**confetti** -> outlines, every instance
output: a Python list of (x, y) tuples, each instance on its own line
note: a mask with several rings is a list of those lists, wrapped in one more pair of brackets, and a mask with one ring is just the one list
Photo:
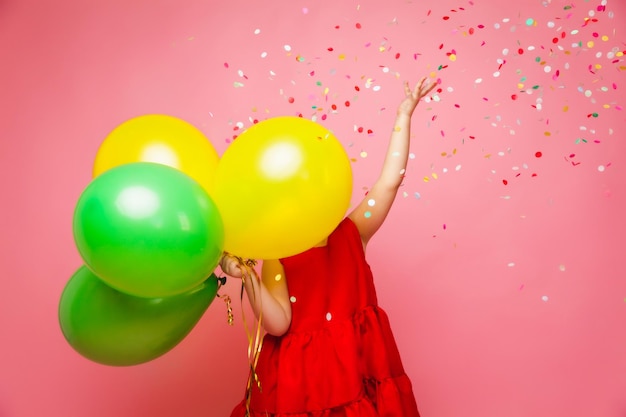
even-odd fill
[[(387, 135), (400, 130), (383, 124), (384, 109), (379, 108), (397, 88), (417, 67), (442, 85), (424, 100), (422, 123), (416, 118), (412, 147), (419, 150), (409, 155), (409, 174), (403, 184), (404, 201), (422, 210), (450, 190), (456, 191), (487, 172), (486, 180), (472, 190), (477, 204), (493, 204), (493, 199), (517, 202), (528, 196), (541, 196), (554, 178), (578, 181), (581, 174), (586, 176), (583, 186), (599, 188), (617, 175), (611, 167), (620, 156), (617, 139), (623, 137), (623, 75), (626, 70), (622, 12), (615, 1), (571, 0), (567, 2), (544, 0), (531, 4), (498, 7), (497, 14), (486, 13), (492, 4), (467, 0), (444, 8), (423, 9), (417, 14), (398, 15), (394, 5), (379, 16), (371, 12), (365, 20), (365, 8), (372, 12), (374, 3), (341, 15), (328, 16), (340, 20), (313, 27), (315, 42), (296, 40), (260, 19), (243, 31), (253, 46), (263, 39), (262, 48), (246, 53), (245, 47), (216, 59), (228, 70), (227, 87), (235, 79), (233, 95), (260, 93), (263, 80), (275, 90), (282, 87), (280, 99), (270, 103), (262, 116), (256, 113), (254, 121), (282, 113), (303, 115), (337, 130), (338, 137), (355, 143), (346, 144), (358, 181), (384, 153)], [(414, 39), (398, 36), (403, 27), (408, 31), (409, 24), (422, 23), (425, 30), (441, 29), (437, 36)], [(296, 23), (304, 26), (321, 11), (300, 5), (292, 9)], [(515, 262), (503, 261), (521, 276), (530, 276), (522, 257)], [(541, 225), (530, 208), (525, 221), (530, 229)], [(245, 119), (226, 135), (240, 134), (252, 122)], [(547, 268), (564, 272), (566, 267), (553, 259)], [(377, 201), (368, 199), (366, 216), (371, 216)], [(570, 188), (553, 188), (556, 201)], [(445, 230), (457, 217), (433, 225)], [(402, 7), (415, 7), (417, 2), (404, 2)], [(463, 12), (471, 4), (476, 13)], [(419, 22), (404, 20), (406, 16), (414, 16)], [(266, 97), (255, 94), (257, 103)], [(485, 233), (502, 233), (496, 228)], [(544, 269), (537, 276), (548, 277)], [(229, 71), (239, 69), (234, 78)], [(568, 266), (568, 273), (578, 272)]]

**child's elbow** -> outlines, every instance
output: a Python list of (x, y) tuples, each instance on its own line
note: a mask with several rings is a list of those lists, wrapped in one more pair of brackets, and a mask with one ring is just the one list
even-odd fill
[(264, 328), (267, 333), (273, 336), (278, 337), (283, 336), (288, 331), (291, 324), (291, 314), (286, 313), (277, 317), (274, 317), (270, 320), (268, 320), (264, 323), (262, 323)]
[(280, 337), (287, 333), (288, 330), (290, 326), (289, 322), (285, 323), (282, 323), (270, 325), (265, 325), (264, 327), (267, 333), (271, 335), (276, 337)]

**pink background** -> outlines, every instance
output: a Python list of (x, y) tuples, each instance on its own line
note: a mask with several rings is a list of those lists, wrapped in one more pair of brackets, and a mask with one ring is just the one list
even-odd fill
[[(81, 262), (73, 243), (71, 221), (76, 200), (89, 181), (95, 153), (102, 140), (117, 125), (140, 114), (163, 113), (182, 118), (200, 127), (221, 155), (232, 139), (255, 120), (286, 114), (314, 118), (336, 133), (353, 159), (355, 202), (374, 180), (402, 93), (401, 82), (429, 74), (441, 81), (441, 91), (419, 107), (414, 117), (414, 141), (406, 179), (390, 217), (369, 248), (369, 259), (377, 279), (380, 302), (389, 314), (423, 417), (626, 417), (626, 284), (624, 266), (626, 149), (624, 112), (626, 3), (619, 0), (538, 0), (515, 2), (490, 0), (382, 1), (281, 0), (272, 2), (167, 0), (29, 1), (0, 1), (0, 146), (1, 188), (0, 417), (225, 416), (244, 393), (247, 343), (236, 301), (236, 327), (227, 326), (224, 304), (217, 299), (190, 335), (167, 355), (145, 365), (123, 368), (100, 366), (79, 356), (64, 340), (57, 322), (57, 304), (64, 285)], [(230, 282), (224, 291), (236, 299), (238, 283)]]

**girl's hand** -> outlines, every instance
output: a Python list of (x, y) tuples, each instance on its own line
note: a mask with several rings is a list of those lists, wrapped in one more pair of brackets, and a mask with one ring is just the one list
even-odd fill
[(405, 99), (400, 104), (398, 108), (398, 114), (404, 114), (408, 116), (411, 116), (417, 105), (423, 97), (427, 96), (437, 85), (436, 81), (430, 82), (426, 81), (427, 77), (423, 77), (417, 84), (413, 90), (409, 87), (409, 83), (405, 81)]
[(245, 272), (242, 270), (240, 260), (236, 257), (228, 253), (224, 253), (219, 263), (221, 268), (223, 272), (235, 278), (242, 278)]

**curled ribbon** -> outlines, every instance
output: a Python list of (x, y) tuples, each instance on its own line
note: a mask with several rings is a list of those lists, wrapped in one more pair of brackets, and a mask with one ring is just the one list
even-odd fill
[[(263, 342), (262, 325), (262, 302), (261, 295), (258, 293), (260, 306), (259, 313), (254, 334), (251, 333), (247, 323), (243, 309), (243, 299), (246, 280), (251, 279), (257, 275), (254, 269), (257, 263), (256, 260), (246, 259), (224, 252), (224, 256), (228, 256), (236, 259), (242, 272), (242, 284), (240, 294), (240, 300), (242, 304), (242, 319), (248, 340), (248, 356), (250, 371), (246, 388), (246, 416), (250, 416), (250, 404), (252, 389), (252, 383), (255, 382), (260, 392), (261, 390), (261, 382), (256, 371), (256, 368)], [(232, 310), (229, 306), (229, 324), (232, 324)], [(253, 297), (255, 301), (257, 296), (254, 285), (252, 285)], [(226, 302), (230, 305), (229, 297)]]
[[(234, 326), (234, 317), (232, 309), (231, 301), (230, 297), (226, 294), (225, 295), (221, 295), (217, 292), (217, 297), (223, 299), (226, 305), (227, 311), (227, 321), (230, 326)], [(218, 277), (218, 291), (226, 282), (226, 277)]]

